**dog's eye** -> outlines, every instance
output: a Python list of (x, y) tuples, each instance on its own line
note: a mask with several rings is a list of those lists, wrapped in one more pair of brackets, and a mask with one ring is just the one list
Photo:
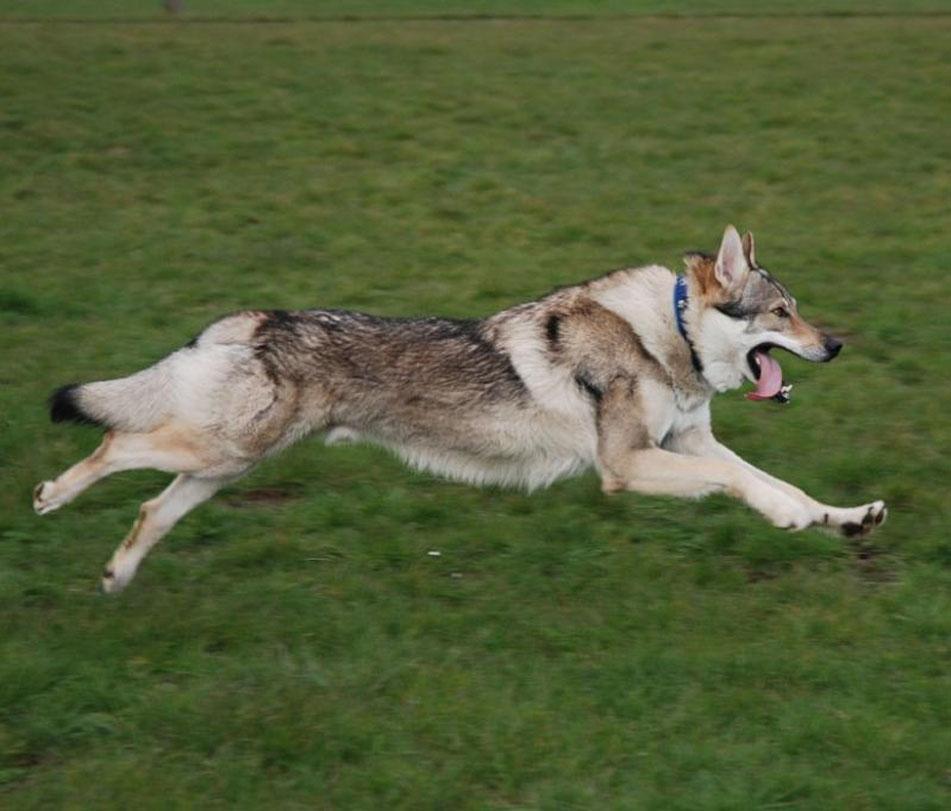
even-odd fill
[(790, 314), (786, 308), (782, 306), (779, 306), (772, 309), (771, 312), (774, 315), (781, 318), (788, 318)]

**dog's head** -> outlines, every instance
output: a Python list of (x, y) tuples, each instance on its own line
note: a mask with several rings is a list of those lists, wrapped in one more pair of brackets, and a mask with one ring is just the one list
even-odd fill
[(843, 343), (806, 322), (799, 314), (796, 300), (782, 284), (757, 263), (753, 236), (748, 232), (742, 239), (733, 225), (727, 227), (716, 257), (695, 253), (686, 254), (685, 261), (700, 293), (701, 305), (697, 334), (692, 338), (703, 364), (705, 377), (720, 391), (737, 387), (746, 378), (757, 386), (748, 396), (752, 399), (782, 398), (783, 380), (779, 363), (768, 353), (773, 347), (781, 348), (809, 361), (824, 362), (831, 360), (839, 353)]

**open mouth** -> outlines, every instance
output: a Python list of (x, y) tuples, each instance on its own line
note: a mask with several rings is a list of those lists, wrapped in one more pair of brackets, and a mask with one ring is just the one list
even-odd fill
[(756, 386), (755, 390), (746, 394), (747, 399), (754, 400), (766, 400), (773, 399), (783, 403), (788, 402), (790, 386), (783, 383), (782, 371), (780, 365), (768, 352), (776, 345), (768, 343), (763, 343), (755, 347), (747, 353), (747, 361)]

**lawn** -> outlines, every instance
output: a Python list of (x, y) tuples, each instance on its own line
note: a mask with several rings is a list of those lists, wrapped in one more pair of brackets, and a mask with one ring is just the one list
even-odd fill
[[(248, 24), (266, 4), (185, 3), (201, 21), (165, 21), (154, 3), (3, 3), (0, 10), (0, 804), (5, 808), (664, 809), (944, 809), (951, 806), (951, 511), (948, 498), (951, 200), (951, 13), (939, 2), (644, 2), (629, 16), (621, 3), (278, 2), (265, 8), (284, 21)], [(866, 544), (847, 544), (814, 532), (785, 535), (727, 498), (689, 502), (602, 493), (592, 473), (535, 494), (467, 488), (406, 470), (383, 450), (302, 442), (186, 518), (144, 564), (130, 590), (113, 599), (98, 594), (98, 574), (144, 501), (168, 479), (155, 472), (124, 473), (98, 485), (62, 512), (38, 519), (30, 508), (30, 489), (96, 447), (95, 429), (49, 424), (44, 398), (57, 384), (128, 374), (181, 345), (218, 314), (243, 307), (344, 306), (382, 314), (481, 315), (613, 268), (655, 262), (678, 268), (683, 249), (714, 248), (727, 221), (757, 233), (757, 255), (797, 295), (804, 315), (847, 340), (834, 365), (783, 364), (797, 388), (791, 406), (749, 403), (736, 391), (715, 404), (717, 433), (740, 454), (832, 503), (889, 502), (890, 522)], [(470, 11), (525, 17), (461, 20)]]

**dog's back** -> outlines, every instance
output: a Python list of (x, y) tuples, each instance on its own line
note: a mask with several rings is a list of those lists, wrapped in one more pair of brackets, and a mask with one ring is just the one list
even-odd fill
[[(542, 314), (522, 306), (496, 321), (386, 318), (342, 310), (252, 311), (233, 314), (213, 323), (186, 346), (147, 369), (125, 378), (67, 387), (54, 395), (53, 418), (92, 422), (112, 430), (146, 432), (169, 426), (220, 471), (227, 469), (230, 454), (237, 470), (313, 431), (367, 440), (390, 448), (414, 466), (473, 483), (517, 484), (534, 489), (593, 461), (593, 433), (582, 428), (593, 403), (568, 369), (554, 371), (557, 360), (548, 356)], [(522, 362), (524, 375), (515, 369), (513, 354)], [(526, 383), (544, 377), (541, 388)]]
[(796, 529), (818, 524), (851, 534), (867, 532), (886, 517), (881, 501), (851, 509), (827, 506), (745, 463), (713, 439), (708, 402), (715, 391), (755, 381), (754, 399), (770, 399), (782, 390), (781, 369), (768, 351), (778, 345), (811, 360), (830, 360), (841, 345), (800, 319), (790, 294), (756, 264), (751, 234), (742, 239), (730, 226), (717, 256), (688, 259), (689, 282), (658, 266), (618, 271), (476, 321), (384, 318), (340, 310), (246, 311), (219, 319), (183, 348), (130, 377), (62, 388), (52, 397), (52, 419), (92, 422), (108, 429), (102, 445), (89, 457), (35, 490), (34, 507), (41, 515), (67, 503), (95, 481), (120, 470), (150, 467), (179, 474), (162, 495), (144, 504), (139, 519), (106, 568), (102, 585), (111, 592), (127, 584), (145, 554), (183, 515), (271, 454), (309, 433), (324, 432), (329, 440), (364, 439), (390, 448), (414, 466), (463, 481), (539, 487), (590, 466), (598, 466), (603, 489), (694, 497), (721, 490), (740, 497), (778, 526)]

